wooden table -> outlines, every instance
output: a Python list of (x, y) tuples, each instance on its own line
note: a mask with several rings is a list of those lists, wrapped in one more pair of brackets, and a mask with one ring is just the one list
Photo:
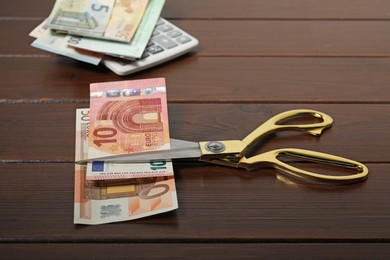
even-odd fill
[[(0, 250), (3, 259), (23, 258), (46, 259), (93, 258), (97, 259), (179, 257), (214, 259), (225, 258), (316, 258), (387, 259), (390, 255), (390, 137), (390, 6), (387, 0), (330, 0), (326, 1), (290, 0), (226, 0), (192, 1), (168, 0), (164, 8), (163, 16), (198, 38), (201, 44), (193, 53), (132, 76), (118, 77), (102, 65), (96, 67), (29, 47), (32, 40), (27, 34), (49, 14), (54, 1), (13, 0), (0, 2), (0, 26), (3, 37), (0, 45), (1, 115)], [(299, 133), (279, 133), (260, 147), (262, 151), (282, 147), (295, 147), (331, 153), (363, 162), (370, 168), (370, 174), (367, 182), (341, 187), (316, 187), (299, 183), (290, 183), (278, 177), (275, 170), (266, 168), (252, 172), (201, 163), (177, 162), (174, 166), (179, 203), (179, 210), (134, 221), (94, 226), (73, 225), (74, 148), (75, 108), (89, 107), (89, 83), (136, 79), (164, 76), (167, 81), (171, 137), (194, 141), (242, 138), (259, 124), (275, 114), (291, 109), (308, 108), (328, 113), (336, 122), (319, 139)]]

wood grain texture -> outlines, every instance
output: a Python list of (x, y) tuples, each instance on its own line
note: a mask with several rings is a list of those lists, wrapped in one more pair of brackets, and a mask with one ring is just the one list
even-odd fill
[(258, 57), (254, 58), (238, 57), (227, 57), (219, 58), (192, 56), (187, 55), (166, 64), (126, 77), (116, 76), (106, 68), (102, 66), (97, 67), (79, 62), (66, 58), (55, 57), (51, 58), (30, 58), (0, 59), (0, 75), (8, 83), (3, 85), (0, 98), (14, 100), (26, 99), (39, 100), (74, 100), (86, 102), (89, 100), (89, 84), (95, 82), (126, 80), (154, 77), (165, 77), (167, 82), (169, 102), (218, 102), (297, 103), (366, 103), (371, 102), (390, 103), (390, 89), (388, 85), (390, 78), (390, 60), (377, 58), (297, 58), (282, 58)]
[(72, 163), (32, 163), (28, 164), (0, 164), (2, 176), (7, 181), (0, 184), (0, 189), (2, 212), (0, 226), (0, 241), (5, 242), (142, 242), (209, 241), (244, 242), (274, 240), (301, 240), (301, 242), (314, 240), (346, 241), (374, 239), (379, 242), (388, 242), (390, 238), (390, 176), (387, 172), (387, 165), (379, 164), (368, 164), (371, 171), (368, 181), (348, 186), (333, 186), (317, 187), (295, 182), (271, 169), (261, 169), (250, 172), (243, 170), (205, 164), (174, 163), (176, 186), (179, 199), (179, 209), (174, 211), (142, 219), (106, 225), (88, 226), (73, 224), (73, 207), (74, 167)]
[[(390, 124), (390, 119), (388, 115), (389, 105), (330, 105), (318, 104), (314, 106), (289, 104), (276, 105), (272, 104), (261, 105), (255, 104), (172, 104), (168, 106), (169, 112), (170, 135), (174, 138), (195, 141), (242, 139), (258, 126), (276, 114), (292, 109), (308, 108), (318, 110), (331, 115), (335, 121), (333, 127), (325, 132), (322, 137), (318, 138), (300, 133), (288, 132), (280, 133), (274, 138), (264, 143), (260, 151), (264, 151), (285, 147), (293, 147), (320, 151), (366, 162), (390, 162), (390, 139), (386, 138)], [(74, 157), (75, 108), (89, 107), (88, 105), (72, 104), (0, 104), (0, 109), (3, 114), (3, 126), (0, 130), (0, 134), (3, 138), (0, 159), (5, 160), (50, 160), (73, 161)], [(372, 130), (367, 134), (367, 125)]]
[(292, 259), (313, 258), (321, 260), (324, 259), (366, 259), (366, 254), (368, 254), (376, 259), (386, 259), (390, 256), (387, 248), (389, 244), (383, 243), (360, 243), (356, 244), (350, 243), (328, 243), (324, 244), (316, 243), (305, 244), (265, 243), (252, 243), (248, 244), (240, 243), (200, 243), (196, 244), (188, 243), (180, 243), (158, 244), (154, 243), (144, 244), (126, 244), (122, 243), (114, 244), (74, 244), (6, 244), (0, 245), (0, 251), (7, 255), (7, 259), (23, 259), (29, 255), (33, 255), (40, 259), (64, 259), (86, 257), (97, 259), (123, 259), (146, 258), (150, 259), (163, 258), (172, 258), (199, 259), (200, 255), (204, 259), (235, 259), (239, 258), (254, 259), (264, 258), (269, 259)]
[[(193, 1), (167, 0), (162, 15), (200, 40), (200, 46), (189, 54), (164, 64), (127, 77), (118, 77), (102, 65), (96, 67), (36, 49), (30, 46), (33, 39), (27, 34), (49, 14), (55, 0), (14, 0), (0, 2), (0, 29), (4, 36), (0, 44), (0, 146), (0, 253), (8, 259), (94, 258), (99, 259), (139, 258), (270, 259), (388, 259), (390, 255), (390, 174), (390, 141), (388, 137), (390, 102), (390, 3), (386, 0), (245, 0), (241, 1), (225, 0)], [(309, 108), (327, 113), (335, 119), (334, 125), (319, 138), (292, 132), (279, 133), (259, 144), (254, 153), (287, 146), (322, 151), (364, 162), (369, 167), (370, 173), (367, 182), (346, 186), (317, 186), (293, 181), (270, 167), (248, 172), (199, 162), (175, 161), (174, 166), (180, 209), (171, 212), (133, 221), (94, 226), (73, 225), (74, 151), (75, 108), (88, 107), (89, 84), (95, 82), (125, 80), (165, 76), (167, 81), (170, 131), (172, 137), (193, 141), (231, 139), (240, 139), (273, 115), (290, 109)], [(316, 170), (313, 164), (297, 164)]]
[[(200, 56), (309, 56), (320, 57), (324, 56), (363, 57), (371, 56), (376, 57), (390, 57), (390, 51), (390, 24), (386, 21), (344, 21), (264, 20), (178, 20), (173, 22), (199, 39), (201, 44), (198, 50)], [(0, 55), (48, 55), (47, 53), (29, 46), (34, 39), (28, 36), (31, 30), (39, 24), (42, 20), (0, 20), (0, 30), (7, 35), (7, 41), (2, 42), (0, 49)]]

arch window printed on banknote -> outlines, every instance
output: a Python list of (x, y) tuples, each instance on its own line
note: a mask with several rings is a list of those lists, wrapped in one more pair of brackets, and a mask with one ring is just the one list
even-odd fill
[(169, 137), (168, 114), (166, 102), (166, 96), (165, 81), (162, 77), (156, 79), (120, 82), (113, 82), (97, 83), (91, 84), (90, 124), (89, 149), (89, 155), (94, 156), (98, 154), (105, 156), (130, 153), (169, 148)]

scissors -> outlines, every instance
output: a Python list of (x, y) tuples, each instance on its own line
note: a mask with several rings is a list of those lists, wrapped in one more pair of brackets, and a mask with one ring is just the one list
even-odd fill
[[(242, 140), (209, 141), (205, 142), (194, 142), (175, 139), (171, 139), (171, 149), (150, 151), (130, 154), (117, 155), (105, 157), (93, 158), (76, 162), (77, 163), (83, 163), (97, 161), (102, 161), (118, 163), (129, 163), (159, 161), (176, 159), (191, 158), (197, 158), (201, 161), (231, 167), (250, 169), (257, 168), (262, 165), (273, 167), (296, 178), (306, 181), (333, 184), (347, 184), (360, 182), (366, 180), (368, 173), (368, 168), (362, 163), (341, 157), (320, 152), (294, 148), (283, 148), (270, 151), (249, 157), (246, 156), (249, 150), (258, 142), (266, 136), (279, 131), (302, 131), (314, 136), (319, 136), (326, 129), (332, 126), (333, 120), (329, 115), (318, 111), (305, 109), (300, 109), (296, 110), (290, 110), (276, 115), (261, 125)], [(352, 170), (356, 173), (343, 175), (330, 175), (313, 172), (298, 168), (280, 160), (281, 157), (292, 158), (305, 161), (335, 166), (339, 168)], [(320, 122), (300, 124), (283, 124), (283, 122), (297, 117), (310, 117), (321, 121)]]

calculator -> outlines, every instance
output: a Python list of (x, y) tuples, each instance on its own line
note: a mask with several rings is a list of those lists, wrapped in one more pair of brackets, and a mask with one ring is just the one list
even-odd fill
[(103, 64), (118, 75), (123, 76), (131, 74), (157, 65), (182, 55), (194, 49), (200, 43), (197, 39), (182, 30), (175, 25), (165, 19), (160, 18), (156, 25), (151, 37), (141, 58), (134, 60), (130, 60), (122, 59), (110, 56), (106, 56), (103, 60)]

